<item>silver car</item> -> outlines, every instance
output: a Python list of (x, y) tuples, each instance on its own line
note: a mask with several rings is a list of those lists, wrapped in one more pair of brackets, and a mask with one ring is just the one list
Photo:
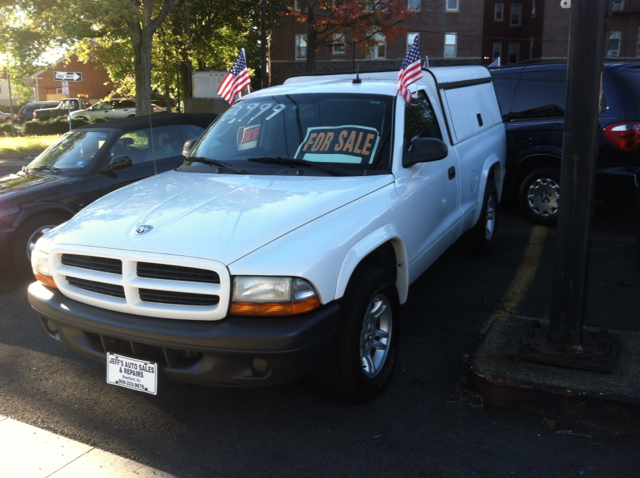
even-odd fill
[(101, 117), (109, 119), (118, 119), (136, 116), (136, 104), (134, 100), (128, 99), (112, 99), (99, 102), (86, 109), (76, 111), (71, 113), (71, 119), (78, 119), (83, 118), (88, 120), (94, 118)]

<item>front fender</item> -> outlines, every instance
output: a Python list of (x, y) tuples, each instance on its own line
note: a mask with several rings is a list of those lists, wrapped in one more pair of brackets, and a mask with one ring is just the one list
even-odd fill
[(403, 239), (399, 230), (395, 224), (387, 224), (374, 231), (353, 245), (350, 250), (346, 254), (339, 273), (336, 288), (335, 298), (340, 298), (344, 295), (349, 281), (354, 271), (364, 258), (383, 244), (390, 242), (395, 250), (397, 271), (396, 280), (400, 303), (404, 303), (407, 299), (409, 284), (409, 273), (407, 254)]

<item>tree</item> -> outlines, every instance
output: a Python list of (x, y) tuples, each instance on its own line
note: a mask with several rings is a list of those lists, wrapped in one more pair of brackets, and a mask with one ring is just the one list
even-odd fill
[(159, 3), (152, 0), (42, 0), (35, 2), (28, 0), (15, 0), (10, 4), (0, 6), (0, 17), (6, 15), (23, 20), (21, 26), (13, 26), (14, 31), (28, 37), (42, 37), (41, 45), (46, 44), (71, 45), (83, 39), (108, 36), (112, 38), (128, 38), (134, 55), (135, 84), (137, 102), (136, 113), (140, 115), (151, 114), (151, 75), (152, 41), (155, 33), (179, 0), (163, 0)]
[(311, 72), (315, 71), (315, 53), (318, 46), (327, 46), (335, 44), (335, 35), (341, 35), (341, 43), (357, 45), (362, 53), (368, 52), (370, 48), (376, 44), (376, 35), (383, 35), (389, 42), (394, 42), (396, 36), (406, 34), (406, 28), (403, 24), (406, 19), (414, 14), (408, 9), (406, 2), (401, 3), (396, 0), (300, 0), (298, 9), (291, 10), (290, 14), (296, 14), (299, 21), (307, 24), (307, 48), (306, 71)]

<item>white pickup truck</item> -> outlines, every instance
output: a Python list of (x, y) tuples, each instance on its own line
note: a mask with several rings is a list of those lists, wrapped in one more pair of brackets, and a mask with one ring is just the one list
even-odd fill
[(489, 72), (483, 67), (425, 68), (422, 80), (411, 86), (413, 101), (409, 106), (397, 93), (396, 72), (294, 77), (280, 85), (245, 96), (222, 114), (193, 146), (181, 167), (120, 189), (100, 199), (38, 241), (31, 259), (37, 282), (29, 287), (29, 299), (47, 333), (66, 347), (106, 365), (108, 383), (156, 394), (158, 374), (170, 380), (221, 386), (256, 386), (288, 382), (309, 374), (324, 394), (358, 403), (377, 396), (389, 382), (398, 353), (399, 305), (407, 300), (409, 286), (458, 238), (476, 252), (488, 252), (493, 245), (505, 164), (505, 132)]

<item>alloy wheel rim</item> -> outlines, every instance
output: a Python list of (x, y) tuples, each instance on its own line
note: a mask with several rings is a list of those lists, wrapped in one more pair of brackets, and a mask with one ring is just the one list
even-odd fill
[(373, 298), (368, 307), (364, 319), (360, 337), (360, 359), (361, 365), (364, 375), (368, 378), (373, 378), (379, 374), (385, 362), (389, 352), (392, 329), (392, 308), (389, 299), (383, 294), (378, 294)]
[(494, 233), (495, 227), (496, 213), (495, 198), (493, 194), (491, 194), (488, 199), (486, 209), (485, 215), (486, 219), (485, 224), (485, 228), (486, 240), (489, 241), (492, 239)]

